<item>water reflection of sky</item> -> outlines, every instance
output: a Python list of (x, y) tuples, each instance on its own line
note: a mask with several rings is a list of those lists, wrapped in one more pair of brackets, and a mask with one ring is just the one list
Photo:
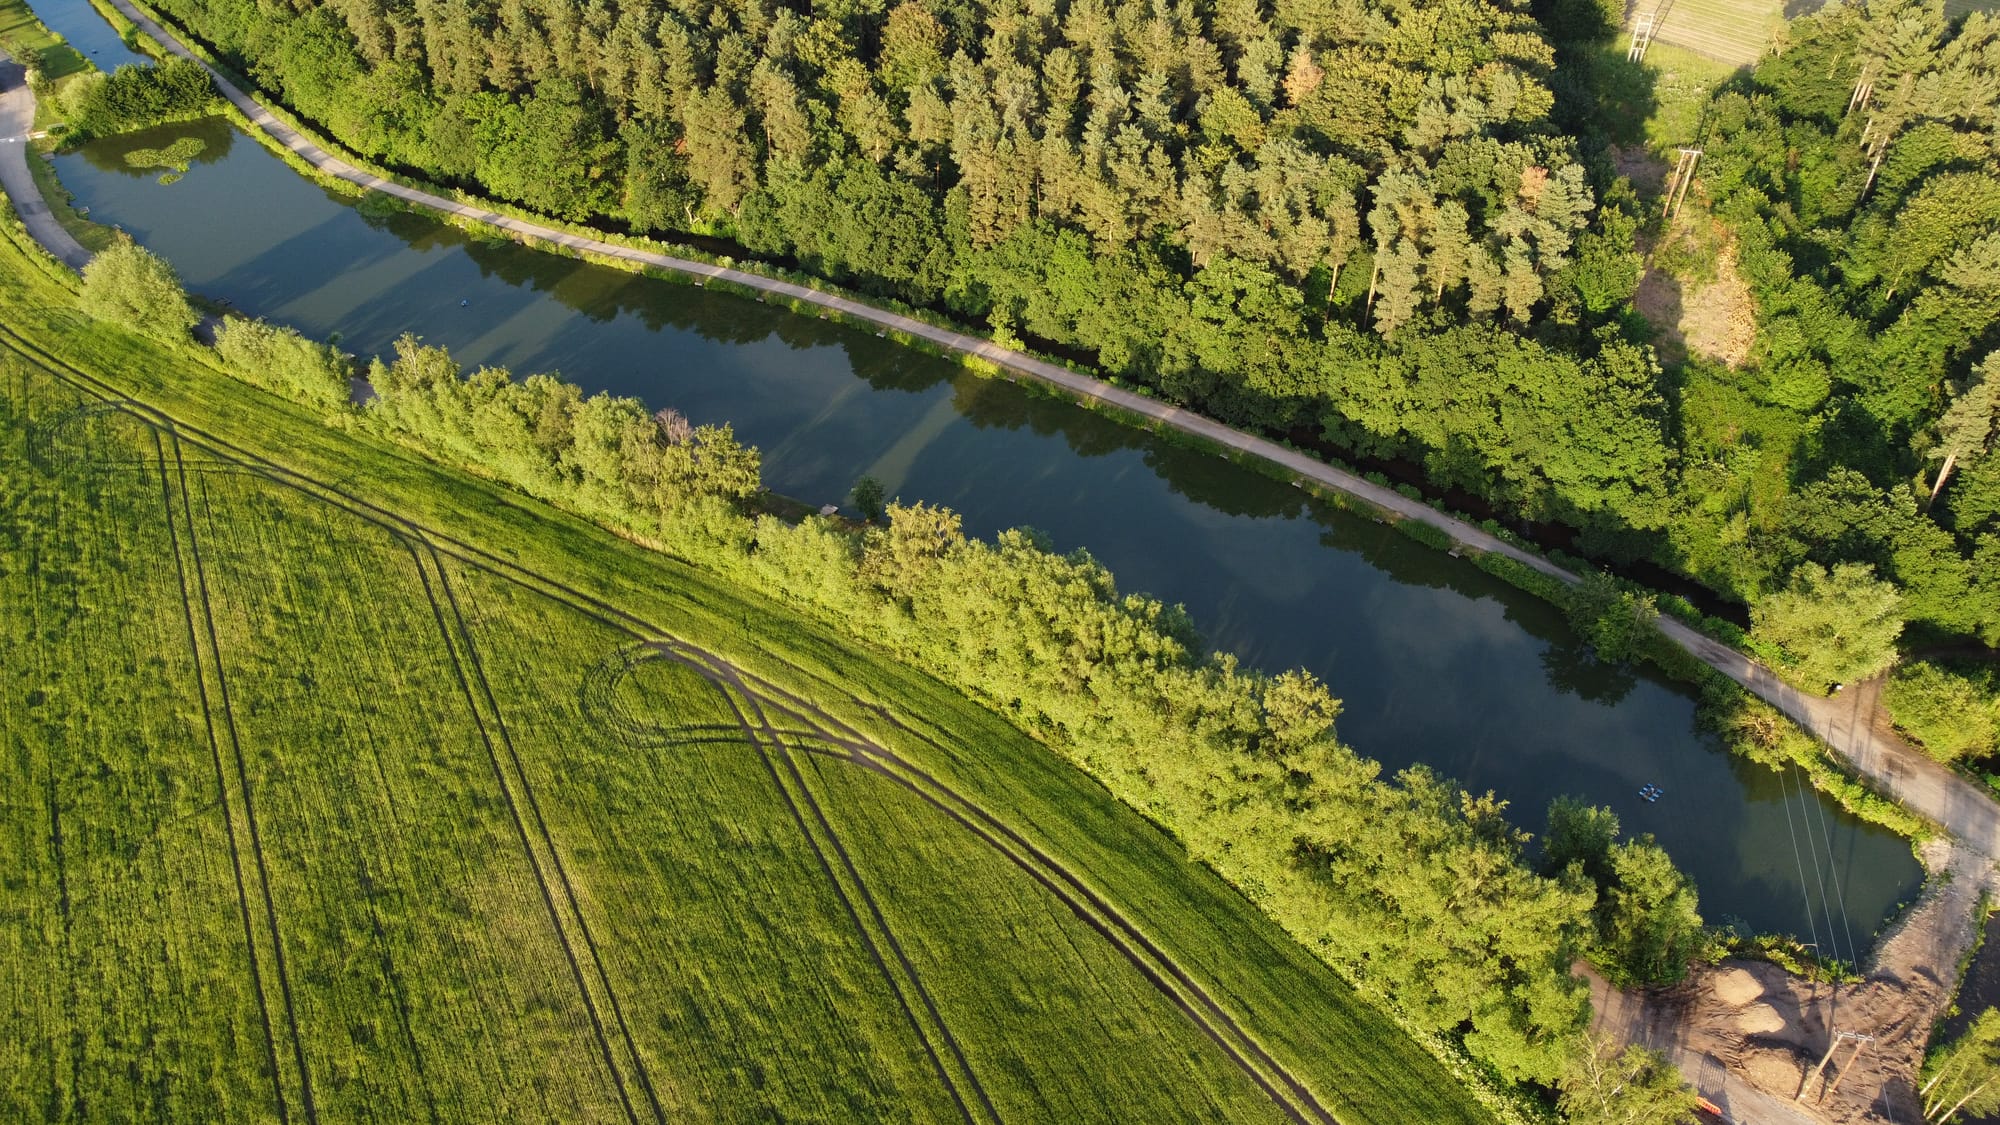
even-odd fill
[[(1302, 664), (1326, 678), (1346, 701), (1342, 735), (1392, 769), (1418, 762), (1510, 800), (1516, 823), (1536, 831), (1551, 797), (1570, 792), (1616, 809), (1630, 832), (1653, 832), (1701, 886), (1707, 914), (1810, 935), (1826, 922), (1805, 925), (1800, 873), (1821, 897), (1797, 821), (1825, 813), (1821, 799), (1783, 798), (1776, 775), (1720, 754), (1693, 729), (1691, 695), (1652, 676), (1595, 664), (1549, 607), (1375, 523), (1308, 503), (1301, 491), (1022, 389), (856, 332), (695, 288), (655, 282), (468, 236), (415, 215), (363, 215), (219, 124), (202, 125), (209, 149), (183, 182), (163, 187), (122, 167), (122, 148), (163, 143), (166, 133), (128, 138), (60, 159), (61, 176), (101, 221), (117, 222), (177, 264), (193, 287), (372, 355), (412, 330), (469, 362), (560, 372), (577, 383), (676, 407), (697, 421), (728, 421), (763, 450), (772, 486), (815, 503), (840, 499), (859, 474), (874, 473), (896, 494), (957, 507), (974, 533), (1032, 524), (1064, 551), (1085, 546), (1131, 589), (1185, 604), (1213, 643), (1268, 669)], [(1919, 872), (1904, 844), (1833, 809), (1816, 855), (1841, 875), (1827, 891), (1863, 935), (1912, 889)], [(1651, 781), (1668, 792), (1657, 805), (1639, 801), (1636, 788)]]

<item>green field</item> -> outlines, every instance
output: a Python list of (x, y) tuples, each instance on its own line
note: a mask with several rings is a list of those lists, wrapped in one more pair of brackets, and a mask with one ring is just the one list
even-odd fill
[(207, 367), (199, 350), (167, 351), (78, 319), (62, 275), (23, 254), (9, 233), (0, 258), (0, 864), (0, 1119), (62, 1121), (1247, 1121), (1456, 1122), (1488, 1117), (1439, 1064), (1171, 840), (1030, 739), (931, 679), (835, 639), (702, 574), (494, 486), (426, 464), (372, 438), (338, 432)]

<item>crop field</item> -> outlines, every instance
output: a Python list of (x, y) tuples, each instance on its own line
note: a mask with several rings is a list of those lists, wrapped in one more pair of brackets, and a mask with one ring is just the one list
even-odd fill
[(337, 1122), (1030, 1121), (1470, 1122), (1487, 1118), (1437, 1063), (1157, 830), (1001, 721), (926, 678), (846, 646), (671, 561), (364, 438), (313, 426), (183, 354), (86, 328), (10, 243), (0, 247), (0, 999), (0, 1120)]

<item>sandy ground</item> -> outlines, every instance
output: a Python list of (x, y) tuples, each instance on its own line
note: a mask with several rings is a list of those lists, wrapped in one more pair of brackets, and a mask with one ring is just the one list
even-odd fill
[(1802, 1123), (1921, 1122), (1914, 1082), (1932, 1027), (1951, 1003), (1960, 964), (1975, 938), (1980, 891), (1996, 886), (1991, 859), (1947, 840), (1926, 845), (1923, 859), (1932, 875), (1920, 900), (1880, 945), (1862, 982), (1835, 985), (1794, 977), (1768, 962), (1732, 961), (1700, 970), (1674, 989), (1621, 993), (1591, 974), (1596, 1029), (1626, 1042), (1641, 1042), (1667, 1053), (1702, 1094), (1737, 1122)]
[(1717, 255), (1715, 279), (1691, 289), (1680, 279), (1649, 264), (1642, 274), (1633, 304), (1659, 332), (1658, 346), (1663, 359), (1671, 363), (1692, 353), (1736, 368), (1746, 362), (1755, 341), (1754, 298), (1737, 270), (1736, 251), (1732, 241)]

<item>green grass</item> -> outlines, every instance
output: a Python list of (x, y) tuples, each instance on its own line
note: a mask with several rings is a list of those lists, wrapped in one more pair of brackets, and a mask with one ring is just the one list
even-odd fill
[(1591, 59), (1591, 81), (1599, 101), (1602, 122), (1616, 143), (1629, 146), (1639, 145), (1670, 158), (1676, 148), (1700, 143), (1701, 115), (1713, 90), (1738, 71), (1736, 67), (1667, 43), (1652, 42), (1643, 61), (1635, 63), (1626, 59), (1629, 36), (1622, 34), (1614, 42), (1604, 45)]
[(92, 70), (91, 64), (78, 52), (42, 25), (23, 0), (0, 0), (0, 48), (25, 66), (38, 69), (42, 78), (52, 82)]
[[(1161, 832), (1002, 720), (932, 680), (689, 568), (499, 488), (428, 464), (369, 437), (339, 432), (208, 367), (199, 349), (165, 350), (75, 317), (61, 272), (24, 255), (11, 228), (0, 253), (0, 768), (0, 848), (0, 1119), (277, 1120), (386, 1120), (1284, 1120), (1265, 1084), (1350, 1123), (1485, 1121), (1488, 1116), (1441, 1065)], [(147, 403), (138, 413), (89, 407), (105, 394)]]
[(1643, 63), (1650, 76), (1652, 110), (1644, 124), (1645, 141), (1657, 151), (1669, 153), (1676, 147), (1697, 145), (1703, 141), (1701, 117), (1714, 90), (1735, 74), (1740, 68), (1665, 42), (1650, 45)]

